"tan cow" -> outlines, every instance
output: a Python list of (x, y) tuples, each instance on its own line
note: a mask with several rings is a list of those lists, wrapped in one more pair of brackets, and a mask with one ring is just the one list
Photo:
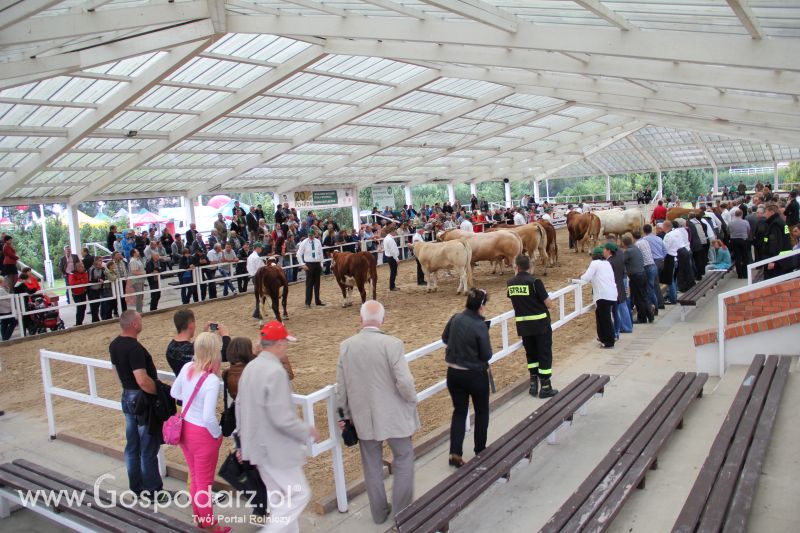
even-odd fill
[(472, 252), (471, 261), (473, 265), (480, 261), (489, 261), (494, 263), (492, 274), (496, 273), (498, 264), (493, 262), (498, 261), (501, 275), (503, 271), (503, 261), (510, 267), (517, 256), (523, 252), (523, 244), (521, 238), (514, 232), (507, 230), (501, 230), (483, 233), (477, 233), (465, 232), (459, 229), (453, 229), (439, 234), (439, 240), (445, 242), (464, 238), (471, 248)]
[(495, 228), (488, 229), (487, 232), (493, 232), (502, 230), (512, 232), (518, 235), (522, 241), (523, 246), (523, 250), (529, 257), (534, 258), (534, 253), (538, 251), (540, 263), (545, 267), (548, 265), (548, 242), (547, 233), (544, 227), (537, 222), (532, 222), (524, 225), (499, 225)]
[(600, 235), (601, 227), (600, 219), (593, 213), (586, 213), (582, 214), (575, 211), (570, 211), (567, 215), (567, 225), (571, 240), (573, 241), (576, 253), (585, 252), (585, 246), (591, 241), (590, 251), (596, 246)]
[(668, 210), (666, 220), (671, 221), (675, 220), (677, 218), (684, 217), (688, 216), (696, 210), (692, 208), (691, 209), (680, 207), (673, 207)]
[(427, 292), (438, 291), (437, 274), (439, 270), (454, 268), (459, 281), (456, 294), (466, 293), (472, 287), (472, 251), (467, 239), (459, 239), (446, 242), (416, 242), (413, 247), (414, 255), (418, 260), (427, 280)]

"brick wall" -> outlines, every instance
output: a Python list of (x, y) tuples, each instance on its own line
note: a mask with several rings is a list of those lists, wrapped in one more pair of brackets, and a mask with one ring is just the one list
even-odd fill
[(760, 289), (744, 294), (724, 299), (727, 309), (727, 324), (729, 325), (778, 313), (800, 309), (800, 279), (794, 279), (780, 284)]
[[(725, 329), (725, 338), (728, 340), (738, 337), (760, 332), (764, 332), (791, 325), (800, 324), (800, 309), (795, 309), (754, 318), (727, 325)], [(717, 343), (718, 333), (716, 328), (699, 331), (693, 334), (695, 347), (711, 343)]]

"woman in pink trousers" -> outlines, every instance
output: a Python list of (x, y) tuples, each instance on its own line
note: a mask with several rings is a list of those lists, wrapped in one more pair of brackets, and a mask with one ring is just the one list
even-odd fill
[(183, 418), (180, 443), (190, 473), (190, 492), (192, 503), (194, 521), (199, 528), (217, 533), (228, 533), (232, 528), (220, 526), (214, 519), (211, 488), (216, 469), (222, 437), (221, 429), (217, 420), (216, 411), (220, 388), (219, 378), (221, 363), (221, 338), (214, 333), (204, 332), (197, 337), (194, 343), (194, 357), (192, 362), (183, 366), (171, 389), (171, 395), (183, 403)]

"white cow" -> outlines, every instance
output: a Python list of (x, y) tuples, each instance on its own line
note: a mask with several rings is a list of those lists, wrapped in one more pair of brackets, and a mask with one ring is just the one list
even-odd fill
[(461, 239), (445, 242), (427, 242), (418, 241), (414, 243), (414, 254), (420, 264), (428, 283), (427, 292), (438, 290), (436, 272), (443, 269), (454, 268), (459, 280), (457, 294), (468, 291), (472, 284), (472, 250), (466, 239)]
[(644, 215), (640, 209), (632, 209), (624, 210), (617, 208), (596, 211), (592, 212), (600, 219), (601, 225), (600, 235), (605, 235), (611, 233), (619, 235), (636, 230), (641, 231), (645, 221)]

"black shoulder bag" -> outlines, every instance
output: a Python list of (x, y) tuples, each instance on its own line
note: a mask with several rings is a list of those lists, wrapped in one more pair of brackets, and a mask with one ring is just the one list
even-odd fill
[(227, 379), (223, 379), (223, 390), (224, 408), (220, 420), (220, 424), (223, 436), (227, 437), (231, 436), (236, 428), (235, 400), (228, 405), (228, 392)]

